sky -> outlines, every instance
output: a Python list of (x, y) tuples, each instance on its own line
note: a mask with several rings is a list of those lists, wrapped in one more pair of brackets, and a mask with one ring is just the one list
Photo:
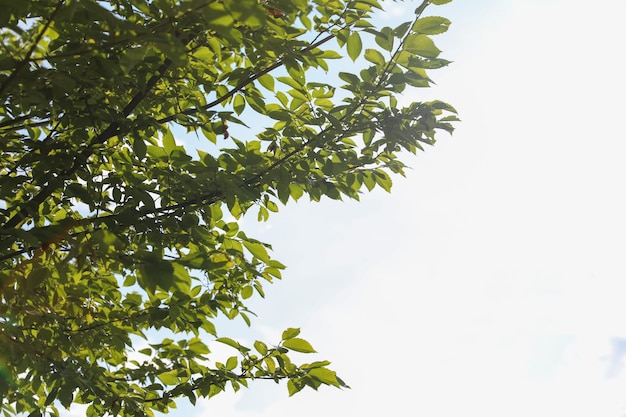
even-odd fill
[[(364, 195), (361, 202), (290, 203), (264, 224), (246, 220), (242, 228), (249, 235), (273, 245), (273, 256), (288, 266), (283, 279), (266, 288), (266, 299), (251, 299), (250, 308), (258, 314), (250, 330), (235, 322), (221, 332), (250, 342), (256, 339), (278, 342), (285, 327), (298, 327), (319, 353), (300, 357), (305, 362), (325, 358), (352, 389), (325, 388), (288, 397), (286, 386), (264, 381), (253, 382), (250, 389), (199, 401), (195, 408), (182, 404), (169, 415), (192, 417), (228, 416), (235, 417), (401, 415), (432, 417), (478, 416), (483, 417), (626, 417), (626, 199), (624, 193), (626, 143), (622, 125), (626, 88), (624, 50), (626, 1), (622, 0), (456, 0), (442, 7), (429, 6), (429, 12), (452, 19), (451, 30), (435, 39), (445, 58), (455, 61), (449, 67), (429, 73), (438, 86), (404, 95), (406, 102), (439, 98), (456, 106), (462, 119), (452, 137), (442, 133), (436, 145), (415, 157), (408, 155), (403, 159), (411, 167), (406, 178), (396, 177), (391, 195), (381, 191)], [(393, 27), (408, 19), (418, 2), (389, 2), (382, 23)], [(216, 355), (229, 355), (228, 347), (211, 343)]]

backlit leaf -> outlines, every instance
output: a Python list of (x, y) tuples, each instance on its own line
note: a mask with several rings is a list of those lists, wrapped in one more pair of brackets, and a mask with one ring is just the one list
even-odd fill
[(441, 51), (435, 45), (431, 38), (425, 35), (414, 34), (408, 36), (405, 42), (404, 49), (405, 51), (429, 58), (435, 58), (439, 55)]
[(178, 371), (174, 370), (166, 372), (164, 372), (157, 375), (157, 378), (166, 385), (175, 385), (179, 382), (178, 375)]
[(447, 31), (451, 23), (448, 19), (442, 17), (434, 16), (429, 16), (419, 19), (414, 23), (412, 27), (412, 31), (423, 34), (430, 35), (438, 34), (443, 33)]
[(358, 32), (354, 32), (348, 37), (347, 46), (347, 51), (350, 58), (354, 61), (358, 58), (361, 53), (363, 47), (361, 38)]
[(282, 340), (287, 340), (295, 337), (299, 335), (300, 333), (300, 329), (298, 328), (289, 328), (285, 330), (284, 330), (282, 334)]
[(282, 345), (287, 348), (301, 353), (314, 353), (316, 352), (310, 344), (310, 343), (303, 339), (297, 338), (290, 338), (282, 342)]

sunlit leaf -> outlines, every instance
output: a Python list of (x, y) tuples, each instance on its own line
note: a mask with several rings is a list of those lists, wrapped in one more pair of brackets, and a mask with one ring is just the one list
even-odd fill
[(310, 344), (310, 343), (303, 339), (297, 338), (289, 338), (291, 339), (284, 340), (282, 344), (285, 347), (292, 350), (303, 353), (314, 353), (316, 352)]
[(358, 58), (361, 53), (363, 47), (361, 38), (358, 32), (353, 32), (349, 37), (347, 43), (347, 51), (350, 58), (354, 61)]

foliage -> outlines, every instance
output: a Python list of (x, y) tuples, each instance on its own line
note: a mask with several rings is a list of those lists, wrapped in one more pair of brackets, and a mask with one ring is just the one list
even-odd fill
[[(257, 341), (251, 347), (217, 334), (214, 321), (220, 316), (251, 321), (244, 300), (263, 291), (262, 284), (281, 277), (282, 264), (269, 256), (270, 247), (240, 231), (237, 220), (252, 210), (263, 221), (289, 199), (358, 198), (361, 189), (391, 188), (390, 173), (404, 173), (398, 154), (404, 150), (414, 153), (425, 144), (434, 144), (436, 129), (451, 131), (455, 110), (439, 100), (398, 106), (398, 95), (406, 88), (430, 86), (426, 70), (447, 66), (430, 36), (445, 32), (450, 22), (441, 16), (421, 17), (428, 4), (442, 4), (448, 1), (425, 1), (417, 8), (415, 19), (395, 27), (374, 28), (371, 13), (380, 7), (378, 0), (152, 0), (3, 0), (0, 21), (2, 42), (0, 58), (0, 263), (0, 395), (3, 414), (58, 415), (57, 405), (89, 404), (87, 416), (113, 415), (142, 416), (174, 407), (176, 398), (210, 397), (230, 387), (236, 390), (255, 379), (286, 380), (290, 395), (305, 387), (346, 386), (324, 361), (295, 365), (288, 353), (314, 351), (295, 328), (286, 330), (277, 346)], [(237, 354), (220, 363), (211, 356), (206, 341), (214, 339), (232, 347)], [(329, 60), (342, 57), (333, 44), (364, 69), (334, 74)], [(196, 134), (201, 150), (191, 154), (174, 138), (184, 130)], [(235, 130), (248, 138), (235, 138)]]

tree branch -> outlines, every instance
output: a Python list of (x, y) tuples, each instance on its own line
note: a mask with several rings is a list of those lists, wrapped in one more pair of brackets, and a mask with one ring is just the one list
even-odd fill
[[(26, 220), (29, 208), (36, 208), (54, 192), (62, 182), (77, 171), (86, 161), (92, 154), (94, 145), (101, 144), (120, 133), (120, 122), (113, 122), (103, 131), (95, 137), (87, 147), (75, 157), (71, 167), (54, 177), (33, 197), (12, 216), (1, 228), (6, 229), (17, 227), (23, 220)], [(172, 60), (166, 59), (157, 70), (147, 83), (144, 91), (138, 92), (124, 108), (121, 113), (122, 116), (125, 120), (141, 102), (146, 97), (147, 93), (155, 87), (157, 83), (163, 76), (167, 70), (172, 64)]]
[[(174, 120), (181, 115), (194, 115), (201, 111), (205, 111), (214, 107), (224, 102), (253, 82), (259, 78), (282, 66), (283, 64), (282, 60), (278, 59), (276, 62), (260, 71), (239, 84), (229, 91), (223, 96), (201, 107), (188, 109), (173, 115), (168, 116), (157, 120), (158, 123), (163, 124)], [(322, 45), (335, 37), (335, 34), (331, 34), (326, 37), (304, 48), (299, 52), (301, 54), (308, 52)]]

